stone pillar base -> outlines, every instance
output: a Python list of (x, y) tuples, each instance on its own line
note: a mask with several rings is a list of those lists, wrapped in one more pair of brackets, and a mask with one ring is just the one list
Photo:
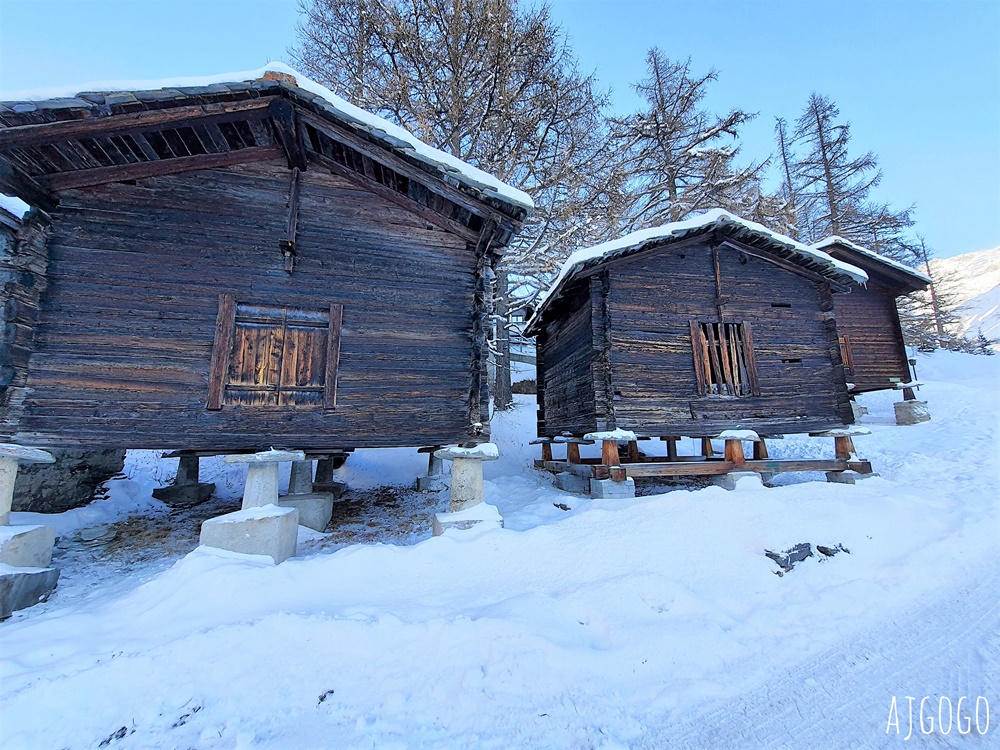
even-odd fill
[(284, 508), (296, 508), (299, 513), (298, 524), (319, 532), (324, 532), (332, 519), (333, 497), (330, 493), (310, 493), (308, 494), (293, 494), (278, 498), (277, 506)]
[(738, 471), (714, 476), (712, 479), (713, 484), (728, 490), (735, 490), (738, 488), (742, 490), (763, 489), (763, 483), (759, 474), (751, 471)]
[(901, 426), (912, 425), (931, 420), (927, 401), (905, 400), (894, 404), (895, 416), (896, 424)]
[(849, 470), (838, 472), (826, 472), (826, 481), (832, 483), (840, 483), (852, 485), (859, 481), (879, 476), (878, 474), (872, 473), (861, 473)]
[(328, 482), (313, 482), (313, 493), (330, 494), (333, 500), (339, 500), (346, 490), (348, 486), (343, 482), (332, 481)]
[(850, 402), (854, 419), (856, 423), (860, 421), (863, 416), (868, 414), (869, 411), (867, 407), (857, 404), (857, 402), (852, 399)]
[(483, 529), (488, 528), (504, 528), (503, 519), (496, 507), (485, 502), (481, 502), (462, 511), (435, 514), (433, 518), (433, 536), (439, 536), (449, 529), (465, 530), (475, 527)]
[(620, 483), (610, 479), (590, 479), (590, 494), (593, 499), (635, 498), (635, 484), (633, 478), (628, 478)]
[(200, 543), (205, 546), (218, 548), (240, 553), (270, 556), (277, 565), (296, 554), (299, 514), (297, 508), (284, 508), (273, 505), (252, 507), (206, 520), (201, 527)]
[(193, 507), (206, 501), (214, 493), (216, 485), (212, 483), (198, 483), (194, 484), (177, 484), (153, 489), (152, 493), (153, 497), (174, 509), (185, 509)]
[(432, 475), (418, 476), (416, 482), (417, 490), (422, 492), (439, 491), (449, 488), (445, 477), (442, 473), (436, 475)]
[(6, 619), (15, 611), (25, 609), (46, 600), (55, 588), (59, 577), (59, 569), (41, 567), (21, 568), (0, 564), (0, 620)]
[(591, 480), (585, 477), (569, 472), (561, 472), (555, 475), (555, 485), (558, 489), (569, 492), (581, 494), (589, 494), (591, 490)]
[(47, 568), (51, 562), (52, 550), (55, 540), (55, 531), (53, 527), (42, 525), (0, 526), (0, 563), (14, 567)]

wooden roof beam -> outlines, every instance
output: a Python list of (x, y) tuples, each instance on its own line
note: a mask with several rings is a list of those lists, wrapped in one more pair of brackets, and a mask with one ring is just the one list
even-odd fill
[(269, 107), (279, 97), (262, 97), (244, 101), (174, 107), (162, 109), (140, 111), (100, 118), (94, 117), (76, 120), (4, 128), (0, 129), (0, 151), (61, 141), (138, 131), (176, 127), (191, 121), (198, 125), (206, 118), (216, 119), (220, 117), (239, 116)]
[(18, 197), (33, 206), (45, 211), (51, 211), (59, 202), (58, 198), (45, 187), (32, 178), (4, 160), (0, 158), (0, 191)]
[(341, 128), (337, 127), (322, 117), (306, 111), (299, 111), (299, 117), (320, 132), (330, 138), (425, 186), (428, 190), (441, 196), (485, 219), (492, 219), (501, 227), (512, 230), (521, 224), (518, 220), (480, 201), (458, 189), (441, 181), (432, 174), (406, 161), (395, 154)]
[(278, 98), (271, 102), (268, 108), (281, 143), (287, 157), (289, 168), (296, 168), (302, 171), (307, 171), (307, 159), (301, 129), (298, 124), (294, 105), (284, 99)]
[(153, 161), (119, 165), (52, 174), (43, 178), (44, 185), (55, 192), (100, 184), (145, 178), (206, 169), (221, 168), (246, 163), (264, 161), (284, 156), (282, 149), (276, 146), (249, 147), (219, 154), (203, 154), (192, 156), (170, 158)]
[(333, 173), (355, 183), (368, 190), (410, 211), (415, 212), (430, 223), (444, 230), (455, 234), (470, 243), (477, 243), (480, 239), (480, 233), (460, 224), (428, 207), (413, 200), (407, 196), (395, 191), (363, 174), (350, 169), (327, 157), (310, 151), (309, 158)]

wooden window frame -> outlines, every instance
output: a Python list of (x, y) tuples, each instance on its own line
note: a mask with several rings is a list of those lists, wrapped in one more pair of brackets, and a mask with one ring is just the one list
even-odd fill
[(704, 397), (744, 398), (761, 395), (760, 390), (753, 342), (752, 327), (749, 321), (705, 321), (691, 320), (690, 325), (694, 365), (698, 395)]
[(843, 368), (849, 381), (854, 381), (854, 372), (853, 357), (851, 349), (851, 344), (849, 335), (846, 334), (839, 336), (839, 342)]
[[(206, 410), (220, 411), (225, 405), (225, 395), (230, 373), (231, 358), (235, 343), (237, 300), (233, 294), (220, 294), (206, 402)], [(330, 302), (323, 388), (322, 408), (333, 411), (337, 406), (337, 385), (339, 370), (343, 313), (343, 304)], [(286, 404), (275, 408), (297, 408)]]

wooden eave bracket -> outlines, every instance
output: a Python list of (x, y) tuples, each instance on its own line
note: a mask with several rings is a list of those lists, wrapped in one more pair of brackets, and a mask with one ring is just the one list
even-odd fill
[(4, 192), (22, 199), (30, 205), (45, 211), (50, 211), (58, 205), (59, 201), (58, 197), (31, 177), (25, 174), (5, 160), (0, 157), (0, 188)]
[(282, 98), (277, 98), (269, 104), (268, 109), (288, 161), (289, 168), (306, 171), (308, 163), (302, 133), (302, 129), (299, 125), (295, 106), (287, 100)]

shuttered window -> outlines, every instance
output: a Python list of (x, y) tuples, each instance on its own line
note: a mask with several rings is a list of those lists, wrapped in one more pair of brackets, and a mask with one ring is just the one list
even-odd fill
[(324, 310), (237, 303), (232, 295), (221, 295), (210, 375), (207, 409), (216, 410), (225, 405), (286, 407), (335, 407), (342, 313), (342, 305), (332, 303)]
[(719, 323), (691, 321), (690, 325), (698, 393), (702, 396), (717, 396), (740, 397), (760, 395), (750, 322)]
[(849, 336), (845, 335), (839, 337), (840, 348), (845, 374), (848, 380), (853, 379), (853, 360), (852, 356)]

